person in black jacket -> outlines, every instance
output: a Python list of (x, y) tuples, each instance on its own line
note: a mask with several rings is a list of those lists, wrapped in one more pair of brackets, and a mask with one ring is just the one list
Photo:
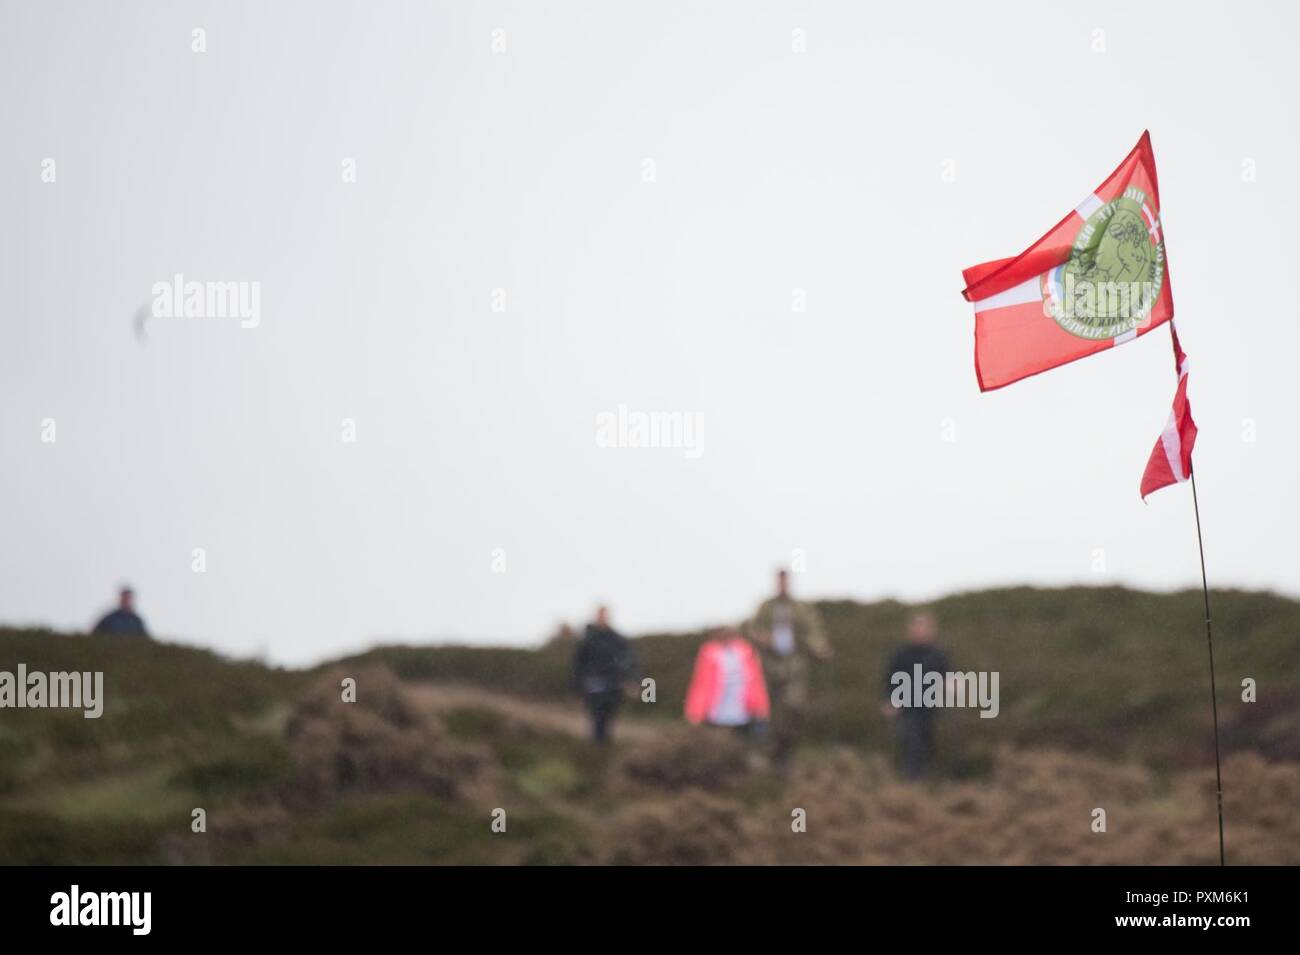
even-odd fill
[(96, 624), (93, 630), (94, 634), (135, 637), (149, 637), (143, 619), (134, 611), (134, 591), (127, 586), (120, 589), (118, 608), (105, 615)]
[(934, 615), (927, 611), (919, 611), (910, 617), (907, 628), (907, 641), (892, 653), (885, 668), (881, 712), (893, 723), (898, 745), (899, 767), (902, 775), (909, 780), (918, 780), (928, 772), (933, 756), (935, 711), (931, 708), (911, 706), (897, 708), (891, 701), (894, 674), (906, 674), (911, 681), (919, 664), (922, 675), (938, 672), (946, 682), (949, 669), (947, 658), (936, 642), (938, 628)]
[(593, 741), (601, 746), (607, 742), (613, 718), (623, 698), (623, 686), (634, 674), (636, 665), (634, 652), (628, 640), (609, 625), (608, 607), (602, 606), (597, 609), (596, 621), (588, 625), (576, 649), (573, 664), (573, 680), (575, 688), (581, 693), (591, 719)]

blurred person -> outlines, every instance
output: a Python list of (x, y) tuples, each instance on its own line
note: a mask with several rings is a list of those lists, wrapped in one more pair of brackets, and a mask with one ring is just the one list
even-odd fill
[(573, 684), (582, 696), (592, 724), (592, 738), (597, 745), (604, 745), (608, 740), (611, 726), (618, 707), (622, 704), (625, 683), (634, 675), (636, 667), (635, 654), (629, 641), (610, 626), (608, 607), (599, 606), (594, 623), (589, 623), (575, 650), (573, 662)]
[(578, 638), (576, 633), (572, 627), (567, 623), (560, 623), (546, 640), (543, 646), (570, 647), (574, 646)]
[(777, 594), (762, 603), (745, 628), (746, 633), (759, 649), (771, 699), (771, 715), (770, 732), (772, 757), (778, 768), (786, 767), (803, 730), (808, 702), (809, 660), (828, 661), (834, 656), (818, 612), (812, 605), (795, 600), (790, 594), (788, 572), (783, 568), (777, 572)]
[(135, 612), (134, 591), (129, 587), (122, 587), (119, 592), (118, 607), (101, 618), (95, 625), (92, 632), (96, 634), (133, 637), (149, 637), (143, 619)]
[(905, 674), (911, 682), (919, 664), (923, 678), (931, 672), (938, 672), (946, 682), (949, 669), (947, 658), (937, 644), (938, 624), (932, 612), (923, 610), (912, 614), (908, 619), (905, 642), (891, 653), (886, 664), (881, 712), (893, 725), (896, 740), (898, 767), (902, 775), (909, 780), (919, 780), (929, 771), (934, 751), (934, 720), (937, 712), (932, 708), (912, 706), (898, 707), (891, 700), (895, 674)]
[(685, 704), (685, 717), (693, 724), (705, 723), (716, 726), (733, 727), (751, 740), (761, 738), (764, 726), (770, 714), (770, 701), (760, 658), (753, 645), (734, 628), (720, 628), (698, 650)]

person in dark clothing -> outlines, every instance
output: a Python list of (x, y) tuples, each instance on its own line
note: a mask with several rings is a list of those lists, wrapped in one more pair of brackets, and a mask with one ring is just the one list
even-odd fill
[(601, 605), (598, 609), (595, 622), (588, 625), (576, 649), (573, 664), (573, 680), (575, 688), (582, 695), (592, 723), (592, 736), (595, 743), (602, 745), (608, 741), (611, 724), (618, 708), (622, 702), (625, 682), (633, 676), (636, 668), (635, 655), (629, 641), (609, 626), (609, 609)]
[(134, 610), (134, 591), (128, 587), (122, 587), (119, 593), (119, 604), (117, 608), (104, 616), (97, 622), (92, 632), (96, 634), (135, 637), (149, 637), (143, 620)]
[(950, 670), (945, 654), (936, 644), (937, 622), (931, 613), (922, 611), (912, 615), (908, 622), (907, 641), (891, 653), (886, 666), (884, 677), (882, 712), (893, 724), (898, 746), (898, 765), (903, 777), (912, 780), (921, 779), (929, 769), (933, 757), (935, 710), (929, 707), (909, 706), (896, 706), (890, 698), (895, 689), (894, 674), (905, 674), (909, 681), (914, 681), (918, 664), (923, 676), (936, 671), (946, 681)]

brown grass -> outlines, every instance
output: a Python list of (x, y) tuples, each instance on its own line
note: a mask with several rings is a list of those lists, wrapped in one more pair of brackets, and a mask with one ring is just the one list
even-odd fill
[[(1212, 770), (1180, 773), (1166, 779), (1142, 768), (1056, 751), (1006, 751), (997, 752), (991, 777), (975, 782), (905, 783), (897, 779), (885, 761), (844, 750), (803, 759), (776, 796), (748, 805), (743, 799), (692, 785), (667, 795), (648, 792), (613, 816), (603, 828), (601, 861), (630, 863), (955, 864), (1216, 864), (1217, 832)], [(1294, 864), (1300, 856), (1300, 816), (1292, 810), (1300, 799), (1300, 766), (1274, 763), (1252, 754), (1230, 758), (1223, 770), (1232, 783), (1227, 802), (1229, 862), (1236, 864)], [(806, 832), (792, 832), (792, 811), (806, 811)], [(1106, 832), (1092, 831), (1095, 808), (1106, 810)]]

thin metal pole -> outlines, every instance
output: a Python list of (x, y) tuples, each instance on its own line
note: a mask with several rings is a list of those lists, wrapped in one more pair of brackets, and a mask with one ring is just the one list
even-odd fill
[(1223, 799), (1220, 759), (1219, 734), (1217, 711), (1217, 700), (1211, 627), (1211, 618), (1207, 580), (1195, 477), (1193, 471), (1191, 479), (1202, 575), (1205, 616), (1205, 624), (1209, 662), (1213, 714), (1217, 804), (1218, 814), (1220, 866), (1226, 865), (1224, 844)]

